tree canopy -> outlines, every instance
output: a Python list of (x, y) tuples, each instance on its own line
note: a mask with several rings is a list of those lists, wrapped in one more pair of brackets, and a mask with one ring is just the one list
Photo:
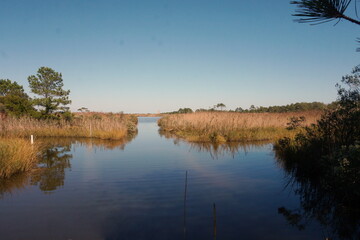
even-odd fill
[(213, 107), (218, 109), (219, 107), (221, 111), (222, 110), (227, 107), (226, 106), (224, 103), (219, 103)]
[(0, 79), (0, 112), (9, 114), (17, 116), (23, 116), (21, 115), (31, 114), (35, 112), (29, 97), (24, 91), (23, 87), (16, 82), (12, 82), (11, 80), (7, 79)]
[(26, 95), (26, 93), (24, 91), (23, 86), (19, 85), (16, 81), (12, 82), (11, 80), (7, 79), (0, 79), (0, 96), (15, 95)]

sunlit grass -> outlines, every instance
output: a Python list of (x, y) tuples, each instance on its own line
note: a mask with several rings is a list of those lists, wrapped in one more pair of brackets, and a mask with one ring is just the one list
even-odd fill
[(288, 130), (287, 127), (291, 117), (297, 117), (304, 116), (306, 120), (303, 125), (309, 125), (316, 122), (320, 117), (323, 112), (315, 111), (310, 111), (306, 112), (286, 113), (242, 113), (220, 112), (204, 112), (188, 114), (181, 114), (169, 115), (160, 119), (158, 123), (162, 131), (170, 132), (189, 141), (196, 142), (222, 142), (245, 141), (252, 141), (269, 140), (273, 141), (283, 137), (294, 137), (301, 129)]
[(14, 174), (27, 171), (33, 168), (35, 163), (36, 165), (38, 148), (36, 144), (31, 144), (29, 140), (9, 138), (5, 139), (0, 138), (0, 178), (8, 178)]
[[(34, 134), (34, 137), (72, 137), (93, 138), (109, 140), (125, 140), (137, 134), (137, 118), (131, 115), (119, 114), (91, 113), (80, 113), (75, 115), (71, 121), (60, 120), (37, 120), (32, 118), (22, 117), (24, 118), (7, 117), (0, 120), (0, 178), (8, 178), (14, 174), (27, 171), (33, 168), (36, 163), (36, 159), (39, 149), (38, 145), (31, 145), (29, 136)], [(36, 141), (40, 146), (41, 141)]]
[(134, 134), (137, 130), (136, 123), (137, 125), (137, 119), (131, 116), (122, 114), (113, 114), (91, 113), (83, 113), (75, 115), (74, 119), (71, 121), (38, 120), (30, 118), (13, 118), (9, 117), (1, 120), (0, 125), (1, 133), (0, 131), (0, 136), (5, 137), (26, 137), (33, 135), (36, 137), (82, 137), (119, 140), (130, 134)]

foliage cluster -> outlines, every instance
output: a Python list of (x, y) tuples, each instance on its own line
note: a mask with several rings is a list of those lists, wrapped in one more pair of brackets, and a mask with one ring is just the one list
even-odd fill
[(179, 108), (179, 110), (171, 112), (167, 112), (163, 114), (182, 114), (189, 113), (193, 113), (193, 110), (190, 108)]
[(249, 109), (243, 109), (239, 107), (234, 110), (237, 112), (261, 113), (264, 112), (274, 113), (291, 112), (311, 111), (312, 110), (323, 110), (327, 109), (329, 105), (319, 102), (311, 102), (309, 103), (305, 102), (301, 102), (299, 103), (295, 103), (281, 106), (257, 107), (253, 105), (251, 105)]
[(28, 77), (29, 86), (31, 90), (31, 92), (42, 97), (36, 98), (33, 101), (34, 105), (39, 106), (41, 109), (42, 116), (46, 118), (52, 117), (54, 112), (68, 112), (68, 107), (65, 106), (71, 103), (68, 96), (70, 94), (70, 90), (63, 90), (63, 85), (62, 74), (54, 71), (53, 69), (46, 67), (40, 67), (36, 75), (32, 75)]
[(289, 130), (295, 129), (304, 126), (302, 125), (306, 122), (306, 118), (303, 116), (299, 116), (301, 117), (291, 117), (289, 122), (287, 124), (288, 127), (286, 128)]
[[(360, 220), (360, 208), (358, 204), (360, 200), (360, 81), (360, 67), (356, 66), (351, 75), (347, 75), (342, 78), (342, 82), (348, 88), (338, 85), (338, 105), (336, 109), (328, 110), (317, 123), (307, 128), (305, 132), (296, 135), (294, 139), (286, 138), (280, 139), (274, 147), (280, 164), (297, 183), (298, 187), (297, 193), (301, 196), (303, 211), (298, 216), (318, 219), (322, 224), (329, 225), (337, 236), (346, 239), (357, 239), (360, 235), (358, 228)], [(281, 213), (289, 217), (293, 213), (281, 208)]]
[(298, 8), (296, 12), (298, 12), (293, 16), (301, 17), (295, 21), (302, 23), (322, 23), (331, 21), (336, 20), (340, 21), (342, 19), (349, 21), (356, 24), (360, 24), (360, 22), (357, 20), (345, 15), (345, 12), (352, 1), (353, 0), (301, 0), (299, 1), (291, 1), (291, 4), (297, 5)]
[[(256, 113), (278, 113), (295, 112), (314, 111), (318, 110), (319, 111), (323, 111), (327, 109), (336, 107), (337, 103), (335, 102), (330, 104), (326, 104), (319, 102), (300, 102), (286, 105), (265, 107), (261, 106), (257, 107), (252, 104), (249, 109), (245, 109), (238, 107), (234, 110), (228, 110), (228, 112)], [(220, 103), (206, 109), (202, 108), (196, 109), (195, 112), (216, 112), (225, 111), (226, 105), (222, 103)], [(164, 114), (192, 113), (194, 111), (190, 108), (181, 108), (178, 111), (168, 112)]]
[(35, 110), (32, 103), (30, 98), (24, 91), (23, 87), (16, 82), (12, 82), (11, 80), (7, 79), (0, 79), (0, 113), (13, 115), (14, 116), (35, 115)]
[[(349, 0), (299, 0), (289, 2), (297, 6), (296, 13), (292, 16), (300, 17), (294, 21), (301, 23), (310, 23), (313, 25), (324, 23), (336, 20), (337, 22), (335, 25), (341, 21), (341, 20), (345, 20), (355, 24), (360, 25), (360, 21), (358, 19), (358, 6), (357, 1)], [(346, 12), (352, 2), (354, 2), (354, 11), (351, 13), (355, 14), (356, 18), (349, 16)], [(360, 51), (359, 47), (356, 51)], [(360, 42), (359, 37), (357, 42)]]
[(347, 75), (342, 78), (342, 83), (347, 84), (347, 89), (338, 84), (338, 105), (335, 109), (326, 111), (322, 118), (318, 121), (316, 125), (306, 128), (306, 133), (298, 134), (295, 139), (281, 139), (275, 147), (281, 154), (285, 154), (285, 158), (289, 154), (303, 158), (305, 154), (307, 159), (324, 159), (324, 155), (328, 159), (333, 159), (337, 152), (344, 147), (348, 148), (360, 140), (360, 67), (358, 66), (353, 70), (352, 75)]
[(21, 85), (8, 79), (0, 79), (0, 114), (14, 116), (18, 117), (25, 116), (33, 117), (39, 119), (60, 119), (62, 118), (70, 120), (72, 116), (69, 110), (66, 106), (72, 102), (69, 99), (70, 90), (63, 90), (63, 83), (62, 74), (54, 71), (53, 69), (46, 67), (40, 67), (36, 75), (32, 75), (28, 77), (29, 85), (31, 92), (39, 96), (33, 99), (28, 96)]

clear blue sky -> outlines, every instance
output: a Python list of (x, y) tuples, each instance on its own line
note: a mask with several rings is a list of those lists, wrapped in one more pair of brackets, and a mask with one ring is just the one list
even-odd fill
[(355, 38), (360, 37), (358, 25), (342, 21), (336, 26), (332, 23), (313, 26), (293, 22), (294, 6), (289, 4), (289, 0), (270, 1), (266, 0), (251, 1), (207, 0), (131, 0), (127, 1), (73, 0), (0, 0), (0, 78), (7, 78), (22, 84), (29, 93), (27, 77), (36, 73), (37, 69), (42, 66), (50, 67), (63, 74), (65, 89), (71, 89), (72, 111), (83, 106), (95, 111), (151, 112), (176, 110), (181, 107), (205, 108), (221, 102), (231, 109), (239, 107), (279, 105), (305, 101), (319, 101), (327, 103), (336, 99), (335, 84), (357, 64), (360, 56), (355, 50), (358, 46)]

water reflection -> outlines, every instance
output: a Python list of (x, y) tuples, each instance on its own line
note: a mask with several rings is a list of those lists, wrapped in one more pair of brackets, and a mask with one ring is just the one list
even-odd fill
[(257, 148), (263, 147), (269, 144), (269, 141), (240, 142), (217, 143), (201, 142), (189, 142), (180, 138), (173, 134), (165, 131), (159, 130), (159, 135), (168, 139), (173, 139), (174, 145), (178, 145), (183, 142), (187, 143), (191, 148), (191, 150), (195, 150), (199, 152), (205, 152), (209, 153), (212, 158), (215, 159), (226, 156), (231, 156), (234, 158), (236, 154), (240, 152), (244, 152), (245, 154)]
[(287, 186), (290, 186), (295, 193), (300, 199), (300, 208), (296, 209), (289, 209), (283, 206), (278, 209), (278, 213), (284, 216), (290, 225), (296, 227), (300, 230), (303, 230), (314, 220), (321, 224), (323, 228), (324, 239), (360, 239), (360, 186), (356, 180), (359, 177), (355, 177), (350, 174), (332, 166), (316, 166), (308, 161), (295, 161), (292, 159), (285, 159), (277, 155), (277, 162), (285, 171), (288, 179)]
[(0, 199), (1, 199), (7, 194), (12, 194), (18, 191), (25, 189), (26, 187), (29, 183), (29, 178), (28, 174), (18, 174), (9, 179), (4, 179), (0, 180)]
[(129, 143), (136, 137), (137, 133), (135, 134), (127, 137), (121, 140), (104, 140), (100, 139), (84, 138), (45, 138), (39, 139), (41, 145), (48, 146), (49, 149), (49, 147), (58, 145), (59, 146), (71, 146), (75, 148), (78, 146), (84, 146), (88, 149), (90, 150), (94, 148), (102, 150), (110, 150), (117, 149), (124, 150), (126, 145)]
[[(46, 175), (37, 178), (37, 185), (30, 185), (35, 173), (22, 176), (18, 175), (13, 181), (1, 183), (1, 191), (7, 196), (0, 200), (0, 239), (170, 239), (174, 240), (187, 239), (278, 239), (317, 239), (321, 239), (318, 233), (318, 226), (314, 229), (308, 228), (301, 232), (285, 223), (283, 217), (277, 213), (276, 207), (298, 202), (292, 194), (282, 192), (282, 171), (274, 165), (273, 155), (268, 144), (264, 147), (237, 144), (219, 146), (203, 144), (195, 144), (190, 149), (189, 144), (173, 145), (172, 140), (159, 138), (156, 122), (139, 122), (140, 135), (132, 144), (126, 145), (125, 151), (120, 151), (127, 143), (81, 139), (57, 139), (49, 144), (52, 151), (43, 153), (45, 156), (38, 174)], [(46, 178), (47, 167), (56, 174), (57, 178)], [(211, 160), (208, 150), (220, 157), (215, 161)], [(229, 154), (238, 152), (233, 160)], [(242, 151), (250, 151), (245, 155)], [(43, 192), (39, 187), (43, 184)], [(115, 150), (108, 151), (108, 147)], [(241, 161), (234, 160), (241, 157)]]
[(65, 174), (65, 170), (71, 168), (70, 161), (72, 157), (71, 150), (71, 142), (60, 144), (59, 143), (55, 144), (49, 142), (44, 144), (41, 153), (40, 157), (39, 168), (31, 174), (30, 181), (32, 185), (39, 186), (40, 190), (46, 192), (50, 192), (64, 185)]
[(9, 179), (4, 179), (0, 180), (0, 198), (4, 197), (7, 194), (11, 194), (24, 189), (29, 185), (38, 186), (40, 190), (46, 193), (50, 193), (62, 186), (64, 186), (66, 171), (71, 169), (71, 160), (74, 156), (70, 153), (76, 150), (76, 148), (85, 146), (90, 151), (104, 150), (108, 149), (110, 150), (117, 149), (124, 150), (127, 143), (128, 143), (136, 136), (133, 136), (126, 139), (114, 141), (95, 139), (79, 138), (81, 139), (71, 138), (48, 138), (38, 139), (39, 144), (41, 147), (38, 167), (30, 172), (26, 173), (18, 174)]

